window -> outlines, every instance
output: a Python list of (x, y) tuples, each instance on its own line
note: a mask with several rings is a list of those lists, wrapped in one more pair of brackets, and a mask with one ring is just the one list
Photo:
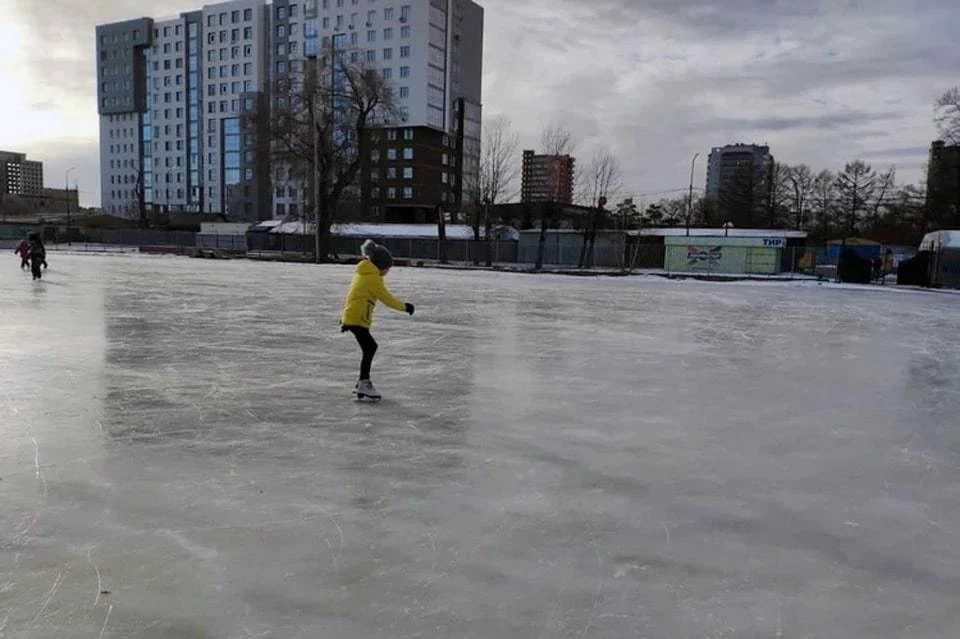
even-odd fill
[(400, 78), (408, 78), (410, 75), (410, 67), (408, 66), (401, 66), (400, 69)]
[(397, 150), (393, 148), (391, 148), (387, 150), (387, 159), (392, 161), (397, 159)]
[(322, 20), (322, 28), (325, 29), (329, 29), (330, 27), (330, 18), (325, 16)]
[(276, 67), (278, 75), (279, 74), (285, 74), (286, 72), (286, 62), (284, 61), (278, 61)]
[(413, 199), (413, 197), (414, 191), (412, 187), (405, 187), (403, 190), (403, 195), (404, 199)]
[(385, 41), (389, 41), (393, 39), (393, 28), (385, 28), (384, 31), (383, 38)]
[(388, 141), (396, 141), (397, 139), (397, 130), (395, 129), (388, 129), (387, 133), (387, 137)]
[(402, 86), (399, 90), (399, 97), (402, 98), (408, 98), (410, 93), (409, 89), (410, 88), (406, 86)]
[(411, 128), (405, 128), (403, 131), (403, 139), (406, 141), (412, 141), (414, 138), (414, 130)]
[(397, 171), (396, 167), (388, 167), (387, 170), (387, 179), (392, 180), (397, 178)]
[(414, 151), (412, 147), (405, 147), (403, 150), (403, 160), (412, 160), (414, 157)]
[(372, 49), (366, 51), (366, 63), (376, 63), (376, 51)]
[(406, 39), (410, 38), (411, 34), (411, 26), (402, 26), (400, 30), (400, 35), (401, 39)]
[(392, 80), (393, 75), (392, 72), (392, 68), (384, 68), (382, 73), (383, 75), (383, 79), (386, 80)]
[(245, 9), (243, 15), (243, 17), (244, 21), (248, 21), (252, 20), (253, 16), (253, 14), (252, 9)]
[(252, 28), (250, 27), (245, 27), (243, 31), (243, 38), (246, 39), (251, 39), (252, 37)]
[(382, 54), (384, 62), (385, 61), (392, 60), (392, 48), (384, 48)]
[(401, 46), (400, 49), (400, 58), (408, 58), (410, 57), (410, 53), (411, 51), (410, 46)]
[(297, 16), (298, 14), (298, 5), (294, 4), (293, 4), (289, 6), (289, 16), (292, 18)]
[(376, 31), (374, 30), (368, 30), (367, 33), (367, 42), (375, 42), (376, 40)]
[(370, 195), (372, 199), (379, 199), (380, 197), (380, 188), (378, 187), (373, 187), (375, 188), (371, 188)]
[(278, 25), (277, 28), (277, 37), (284, 38), (286, 37), (287, 33), (287, 29), (286, 25)]
[(372, 23), (375, 21), (376, 17), (376, 10), (369, 10), (367, 13), (367, 27), (372, 26)]
[(409, 18), (411, 6), (409, 5), (405, 5), (401, 7), (400, 14), (400, 21), (406, 22)]
[(394, 10), (391, 6), (391, 8), (385, 8), (384, 11), (384, 20), (390, 20), (394, 19)]
[(380, 161), (380, 151), (377, 149), (375, 149), (371, 151), (371, 161), (375, 163)]
[(391, 200), (396, 199), (396, 188), (392, 187), (391, 187), (387, 189), (387, 198)]
[(282, 21), (286, 19), (286, 7), (282, 6), (277, 8), (277, 19)]
[(377, 169), (373, 169), (370, 174), (370, 180), (373, 182), (379, 181), (379, 172)]
[(404, 167), (403, 170), (403, 178), (409, 180), (409, 179), (413, 179), (413, 168), (411, 167)]

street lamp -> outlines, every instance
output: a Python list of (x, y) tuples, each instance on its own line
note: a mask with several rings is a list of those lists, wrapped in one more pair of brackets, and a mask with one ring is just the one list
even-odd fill
[(686, 235), (690, 236), (690, 225), (692, 216), (693, 194), (693, 186), (695, 169), (695, 165), (700, 153), (698, 152), (693, 157), (691, 163), (691, 167), (688, 199), (686, 221)]
[(70, 224), (70, 198), (69, 179), (71, 173), (78, 169), (75, 167), (70, 167), (65, 174), (65, 189), (66, 207), (67, 229), (68, 245), (71, 245)]

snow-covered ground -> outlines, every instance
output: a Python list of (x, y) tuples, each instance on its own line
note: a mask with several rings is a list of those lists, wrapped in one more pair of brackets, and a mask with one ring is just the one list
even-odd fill
[(749, 637), (939, 638), (960, 636), (960, 345), (960, 297), (800, 283), (716, 284), (642, 277), (598, 279), (398, 268), (388, 279), (395, 292), (418, 305), (414, 319), (379, 309), (375, 333), (381, 344), (373, 378), (387, 398), (380, 404), (356, 404), (350, 396), (359, 350), (336, 326), (350, 268), (167, 258), (53, 255), (46, 279), (34, 284), (10, 256), (0, 280), (0, 637), (283, 637), (365, 639), (412, 637), (734, 638)]

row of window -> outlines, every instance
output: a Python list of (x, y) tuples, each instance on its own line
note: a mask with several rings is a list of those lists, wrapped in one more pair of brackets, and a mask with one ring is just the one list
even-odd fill
[(228, 23), (228, 18), (231, 24), (237, 24), (241, 22), (241, 14), (243, 22), (250, 22), (253, 18), (253, 10), (249, 8), (242, 11), (238, 10), (234, 10), (228, 14), (227, 12), (222, 12), (218, 14), (211, 14), (207, 16), (207, 27), (211, 28), (215, 26), (226, 26)]
[[(411, 5), (404, 5), (400, 7), (400, 20), (405, 21), (410, 19)], [(395, 16), (394, 8), (384, 8), (383, 13), (385, 20), (392, 20)], [(370, 23), (376, 18), (377, 10), (369, 10), (367, 13), (367, 19)], [(316, 0), (307, 3), (307, 11), (316, 11)], [(335, 8), (343, 8), (345, 5), (345, 0), (335, 0)], [(329, 10), (330, 6), (330, 0), (322, 0), (322, 9)], [(283, 7), (278, 8), (278, 19), (285, 19), (281, 15)], [(351, 5), (356, 7), (359, 3), (358, 0), (351, 0)], [(291, 11), (290, 16), (295, 18), (295, 13)]]
[[(402, 160), (412, 160), (414, 157), (414, 149), (411, 147), (406, 147), (402, 149)], [(394, 161), (398, 159), (398, 149), (394, 148), (389, 148), (386, 153), (386, 157), (388, 161)], [(371, 160), (376, 163), (380, 161), (381, 153), (378, 149), (371, 150)], [(411, 137), (412, 140), (412, 130), (406, 129), (404, 131), (410, 131)]]
[(109, 138), (121, 138), (135, 137), (134, 129), (130, 128), (125, 128), (121, 129), (109, 129)]
[(228, 48), (212, 49), (207, 50), (207, 62), (213, 62), (217, 60), (222, 61), (239, 59), (241, 56), (247, 58), (252, 57), (254, 52), (253, 45), (245, 45), (241, 48), (239, 45)]
[[(414, 175), (414, 171), (413, 167), (404, 167), (399, 172), (397, 167), (388, 167), (386, 171), (386, 179), (390, 180), (394, 180), (402, 177), (402, 179), (409, 180), (413, 179)], [(374, 169), (370, 175), (371, 181), (378, 181), (380, 178), (380, 172), (378, 169)]]
[[(413, 187), (404, 187), (401, 192), (403, 199), (410, 200), (414, 198), (414, 191)], [(390, 187), (386, 189), (386, 199), (393, 200), (397, 199), (398, 189), (394, 187)], [(381, 190), (377, 187), (371, 188), (371, 199), (380, 199), (381, 195)]]
[(207, 42), (209, 46), (217, 43), (224, 44), (228, 42), (232, 43), (236, 43), (242, 40), (253, 40), (253, 27), (246, 27), (242, 29), (223, 30), (219, 32), (211, 32), (207, 34)]
[(242, 75), (253, 75), (253, 63), (244, 63), (242, 66), (237, 63), (231, 65), (212, 66), (207, 69), (207, 79), (214, 79), (218, 77), (222, 78), (230, 76), (236, 76), (241, 75), (242, 68)]

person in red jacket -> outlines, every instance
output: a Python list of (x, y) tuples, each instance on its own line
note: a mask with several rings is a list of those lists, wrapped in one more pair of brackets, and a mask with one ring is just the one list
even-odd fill
[(30, 243), (26, 239), (22, 239), (14, 252), (21, 257), (21, 269), (25, 269), (29, 266)]

